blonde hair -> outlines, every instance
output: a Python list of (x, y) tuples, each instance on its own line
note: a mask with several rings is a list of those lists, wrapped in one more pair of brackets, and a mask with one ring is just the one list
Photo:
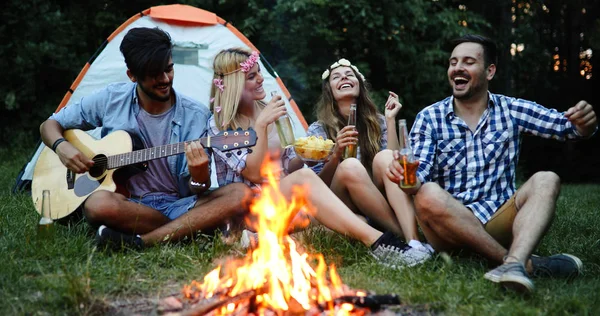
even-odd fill
[[(374, 103), (369, 96), (366, 83), (355, 69), (352, 70), (359, 82), (359, 95), (356, 100), (357, 106), (357, 121), (356, 126), (358, 133), (358, 144), (361, 154), (361, 162), (368, 172), (372, 174), (372, 162), (376, 154), (380, 151), (382, 130), (378, 118), (378, 112)], [(317, 120), (323, 124), (328, 138), (332, 139), (336, 139), (338, 131), (347, 125), (347, 121), (339, 111), (337, 103), (334, 98), (328, 78), (322, 80), (322, 93), (318, 101), (316, 109)]]
[[(221, 130), (242, 128), (238, 109), (241, 97), (245, 85), (246, 77), (246, 73), (241, 70), (240, 64), (246, 61), (250, 56), (252, 52), (243, 48), (230, 48), (232, 49), (223, 50), (216, 55), (213, 63), (214, 75), (213, 79), (223, 79), (222, 83), (224, 87), (222, 92), (214, 83), (211, 86), (211, 96), (213, 99), (213, 105), (211, 106), (217, 127)], [(255, 101), (255, 106), (260, 108), (264, 107), (264, 102), (260, 101)], [(215, 110), (216, 107), (220, 107), (219, 111)]]

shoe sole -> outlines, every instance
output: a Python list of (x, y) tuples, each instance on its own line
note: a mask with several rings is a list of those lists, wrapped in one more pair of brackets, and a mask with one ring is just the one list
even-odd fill
[(499, 282), (504, 288), (515, 291), (521, 293), (528, 294), (532, 293), (534, 289), (534, 285), (532, 281), (527, 278), (522, 277), (518, 276), (508, 275), (504, 275), (499, 278)]
[(492, 274), (491, 271), (484, 274), (484, 278), (495, 283), (499, 283), (500, 281), (500, 276)]
[(375, 259), (377, 263), (385, 267), (390, 268), (397, 270), (402, 270), (407, 265), (397, 265), (388, 263), (383, 261), (384, 260), (386, 259), (382, 258), (381, 258), (370, 252), (370, 255)]

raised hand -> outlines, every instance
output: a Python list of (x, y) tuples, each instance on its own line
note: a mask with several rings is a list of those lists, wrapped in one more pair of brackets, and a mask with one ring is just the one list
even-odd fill
[(65, 141), (65, 142), (60, 143), (56, 149), (56, 152), (59, 157), (60, 161), (69, 169), (77, 173), (84, 173), (88, 171), (94, 165), (94, 161), (89, 158), (71, 144)]
[(402, 107), (402, 105), (399, 101), (398, 95), (395, 93), (391, 91), (389, 91), (389, 96), (386, 102), (385, 107), (385, 117), (389, 119), (392, 119), (396, 117), (399, 111)]
[(286, 114), (285, 102), (283, 101), (282, 97), (278, 95), (274, 95), (269, 102), (261, 111), (259, 115), (256, 120), (255, 125), (256, 129), (266, 129), (267, 126), (272, 123), (280, 117)]
[(597, 126), (597, 120), (596, 115), (592, 106), (584, 100), (580, 101), (574, 106), (570, 108), (565, 112), (565, 116), (576, 128), (580, 135), (585, 136), (590, 136), (595, 130)]
[(338, 158), (342, 157), (343, 153), (345, 147), (352, 144), (356, 144), (358, 141), (358, 132), (354, 126), (348, 125), (343, 128), (338, 132), (335, 143), (333, 154)]

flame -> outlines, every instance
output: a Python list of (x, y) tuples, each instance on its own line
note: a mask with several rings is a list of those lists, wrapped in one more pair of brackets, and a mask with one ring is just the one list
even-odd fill
[[(259, 241), (257, 247), (251, 250), (243, 259), (227, 263), (214, 269), (205, 276), (201, 284), (194, 280), (182, 290), (185, 297), (195, 299), (200, 297), (209, 298), (215, 296), (232, 297), (255, 289), (257, 294), (255, 300), (259, 314), (263, 314), (267, 310), (288, 311), (292, 303), (306, 311), (318, 305), (339, 315), (345, 315), (352, 310), (352, 304), (344, 304), (336, 308), (333, 304), (333, 298), (343, 295), (343, 284), (333, 264), (328, 268), (322, 255), (311, 255), (299, 252), (295, 242), (288, 234), (291, 223), (302, 217), (305, 221), (300, 225), (306, 225), (307, 215), (315, 211), (308, 201), (306, 187), (292, 187), (292, 197), (289, 203), (279, 189), (279, 164), (267, 158), (261, 169), (261, 173), (266, 180), (259, 197), (253, 200), (250, 206), (251, 216), (256, 219), (256, 227)], [(239, 307), (232, 302), (215, 311), (215, 315), (221, 315), (235, 313)]]

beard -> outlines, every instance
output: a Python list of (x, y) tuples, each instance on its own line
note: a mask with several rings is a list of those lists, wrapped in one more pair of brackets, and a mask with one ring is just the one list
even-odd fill
[(145, 86), (141, 84), (138, 85), (143, 92), (150, 98), (155, 101), (164, 102), (169, 101), (171, 97), (172, 87), (172, 82), (169, 82), (168, 87), (169, 85), (169, 93), (164, 96), (160, 96), (149, 90), (145, 88)]
[[(456, 90), (454, 85), (452, 86), (453, 90), (453, 98), (463, 101), (469, 100), (476, 97), (482, 93), (487, 93), (487, 88), (484, 83), (488, 81), (484, 74), (474, 74), (474, 76), (470, 76), (468, 73), (462, 72), (458, 72), (454, 74), (453, 73), (452, 78), (460, 76), (468, 79), (471, 86), (466, 89), (458, 91)], [(449, 80), (453, 83), (453, 78)], [(472, 81), (475, 80), (475, 82)]]

